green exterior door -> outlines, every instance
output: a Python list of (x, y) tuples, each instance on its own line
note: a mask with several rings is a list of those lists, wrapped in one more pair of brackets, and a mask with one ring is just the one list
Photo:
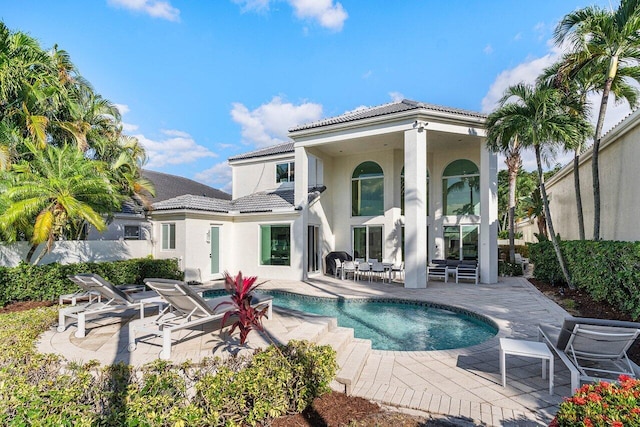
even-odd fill
[(220, 272), (220, 256), (219, 233), (219, 227), (210, 227), (210, 247), (211, 269), (211, 273), (215, 274)]

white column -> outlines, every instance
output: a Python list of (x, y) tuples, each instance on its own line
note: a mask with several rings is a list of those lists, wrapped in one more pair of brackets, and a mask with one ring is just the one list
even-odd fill
[(405, 131), (404, 136), (405, 199), (405, 245), (404, 249), (405, 265), (405, 288), (427, 288), (427, 276), (426, 272), (427, 262), (426, 195), (426, 163), (427, 155), (426, 146), (427, 142), (425, 129), (426, 123), (417, 121), (411, 130)]
[[(290, 268), (294, 269), (299, 268), (301, 280), (306, 280), (308, 276), (307, 265), (308, 250), (307, 244), (308, 206), (308, 155), (305, 148), (296, 146), (295, 149), (295, 191), (294, 196), (295, 206), (301, 208), (300, 217), (293, 222), (292, 231), (293, 246), (291, 254), (292, 263)], [(303, 254), (294, 258), (294, 253)], [(297, 257), (297, 263), (293, 263)]]
[(480, 244), (479, 253), (480, 279), (482, 283), (497, 283), (498, 275), (498, 259), (497, 236), (498, 227), (497, 212), (497, 155), (489, 151), (486, 147), (486, 139), (481, 142), (480, 165), (480, 213), (481, 217), (479, 243)]

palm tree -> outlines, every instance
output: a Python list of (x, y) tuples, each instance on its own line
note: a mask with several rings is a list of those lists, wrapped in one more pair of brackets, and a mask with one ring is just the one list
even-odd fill
[[(19, 230), (31, 241), (32, 245), (27, 257), (29, 263), (39, 243), (47, 242), (46, 246), (33, 264), (37, 264), (50, 249), (53, 241), (76, 235), (80, 226), (86, 221), (100, 231), (104, 230), (106, 226), (102, 215), (111, 213), (120, 207), (120, 197), (107, 177), (105, 165), (98, 161), (86, 159), (81, 151), (69, 146), (57, 147), (49, 146), (43, 151), (28, 141), (28, 156), (13, 165), (11, 179), (0, 180), (0, 185), (4, 185), (3, 202), (5, 208), (0, 217), (0, 230)], [(28, 229), (24, 227), (25, 218), (33, 227)]]
[(501, 99), (495, 116), (496, 120), (493, 127), (498, 136), (500, 141), (512, 141), (517, 138), (523, 147), (534, 149), (537, 166), (539, 186), (544, 208), (547, 225), (556, 255), (565, 279), (568, 285), (572, 286), (571, 279), (554, 230), (544, 183), (543, 158), (548, 151), (553, 152), (554, 147), (566, 141), (576, 140), (589, 126), (588, 122), (570, 115), (566, 106), (562, 104), (563, 98), (558, 90), (541, 84), (534, 86), (523, 84), (508, 87)]
[(592, 166), (594, 201), (594, 240), (600, 240), (600, 214), (601, 208), (598, 158), (603, 125), (610, 94), (626, 100), (633, 109), (637, 104), (638, 91), (627, 85), (626, 89), (634, 89), (629, 92), (621, 90), (617, 93), (612, 89), (623, 85), (625, 80), (630, 79), (640, 82), (640, 68), (637, 64), (640, 60), (640, 0), (621, 0), (619, 7), (615, 11), (593, 6), (583, 8), (567, 14), (555, 28), (555, 41), (559, 45), (569, 42), (571, 50), (565, 61), (566, 74), (573, 78), (581, 73), (592, 77), (598, 76), (599, 85), (598, 89), (602, 94), (595, 130), (592, 155)]
[(548, 240), (547, 226), (546, 222), (545, 211), (539, 187), (538, 187), (528, 196), (523, 197), (521, 200), (526, 209), (527, 216), (530, 218), (536, 218), (536, 222), (538, 227), (538, 231), (537, 236), (539, 241)]
[(521, 153), (522, 146), (519, 141), (517, 133), (505, 140), (505, 134), (512, 135), (508, 127), (508, 120), (504, 120), (506, 112), (503, 109), (499, 108), (487, 117), (487, 148), (494, 152), (502, 152), (505, 156), (505, 163), (507, 167), (509, 192), (508, 209), (509, 233), (509, 258), (511, 263), (515, 263), (515, 217), (516, 195), (516, 182), (518, 174), (522, 164)]
[[(571, 61), (571, 55), (566, 55), (558, 62), (544, 70), (538, 81), (556, 88), (568, 99), (564, 103), (570, 108), (569, 113), (585, 120), (590, 113), (590, 105), (588, 101), (588, 94), (601, 86), (599, 82), (603, 77), (593, 73), (581, 73), (571, 78), (566, 74), (568, 65)], [(583, 134), (578, 141), (570, 141), (565, 146), (565, 150), (573, 150), (574, 154), (573, 164), (574, 184), (574, 189), (576, 197), (576, 204), (579, 236), (579, 240), (585, 240), (585, 234), (584, 219), (580, 180), (580, 156), (584, 150), (587, 134)], [(629, 89), (629, 85), (622, 81), (620, 87), (612, 88), (619, 97), (621, 92)]]

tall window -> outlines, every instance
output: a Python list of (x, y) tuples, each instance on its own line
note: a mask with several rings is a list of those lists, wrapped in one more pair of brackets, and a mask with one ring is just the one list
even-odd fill
[(261, 246), (260, 261), (261, 265), (290, 265), (291, 240), (290, 225), (261, 225)]
[(294, 162), (289, 162), (283, 163), (276, 164), (276, 183), (294, 182)]
[(175, 223), (167, 223), (162, 225), (162, 250), (172, 250), (176, 248), (175, 243)]
[(461, 159), (453, 162), (448, 165), (444, 171), (443, 176), (443, 205), (445, 209), (444, 215), (480, 215), (480, 177), (478, 168), (472, 161)]
[(352, 175), (352, 216), (369, 216), (382, 215), (384, 212), (384, 177), (382, 169), (377, 163), (369, 161), (364, 162), (357, 166)]
[(353, 242), (354, 258), (375, 259), (382, 261), (383, 257), (382, 250), (382, 226), (357, 226), (353, 228)]
[[(401, 215), (404, 215), (405, 201), (405, 186), (404, 167), (403, 167), (400, 178), (401, 186)], [(425, 195), (426, 207), (427, 217), (429, 214), (429, 173), (427, 169), (426, 182), (426, 190)]]

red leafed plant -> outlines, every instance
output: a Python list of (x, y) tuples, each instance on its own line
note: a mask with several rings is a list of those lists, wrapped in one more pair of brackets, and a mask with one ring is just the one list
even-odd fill
[(222, 320), (223, 328), (230, 316), (237, 316), (238, 319), (233, 323), (229, 333), (231, 334), (238, 328), (240, 331), (240, 344), (244, 344), (250, 331), (255, 329), (263, 332), (262, 318), (267, 314), (268, 306), (259, 310), (251, 305), (254, 290), (264, 282), (256, 283), (257, 277), (243, 277), (240, 271), (237, 276), (233, 277), (227, 272), (225, 272), (225, 287), (230, 294), (232, 302), (223, 302), (217, 306), (233, 304), (234, 308), (226, 311)]

